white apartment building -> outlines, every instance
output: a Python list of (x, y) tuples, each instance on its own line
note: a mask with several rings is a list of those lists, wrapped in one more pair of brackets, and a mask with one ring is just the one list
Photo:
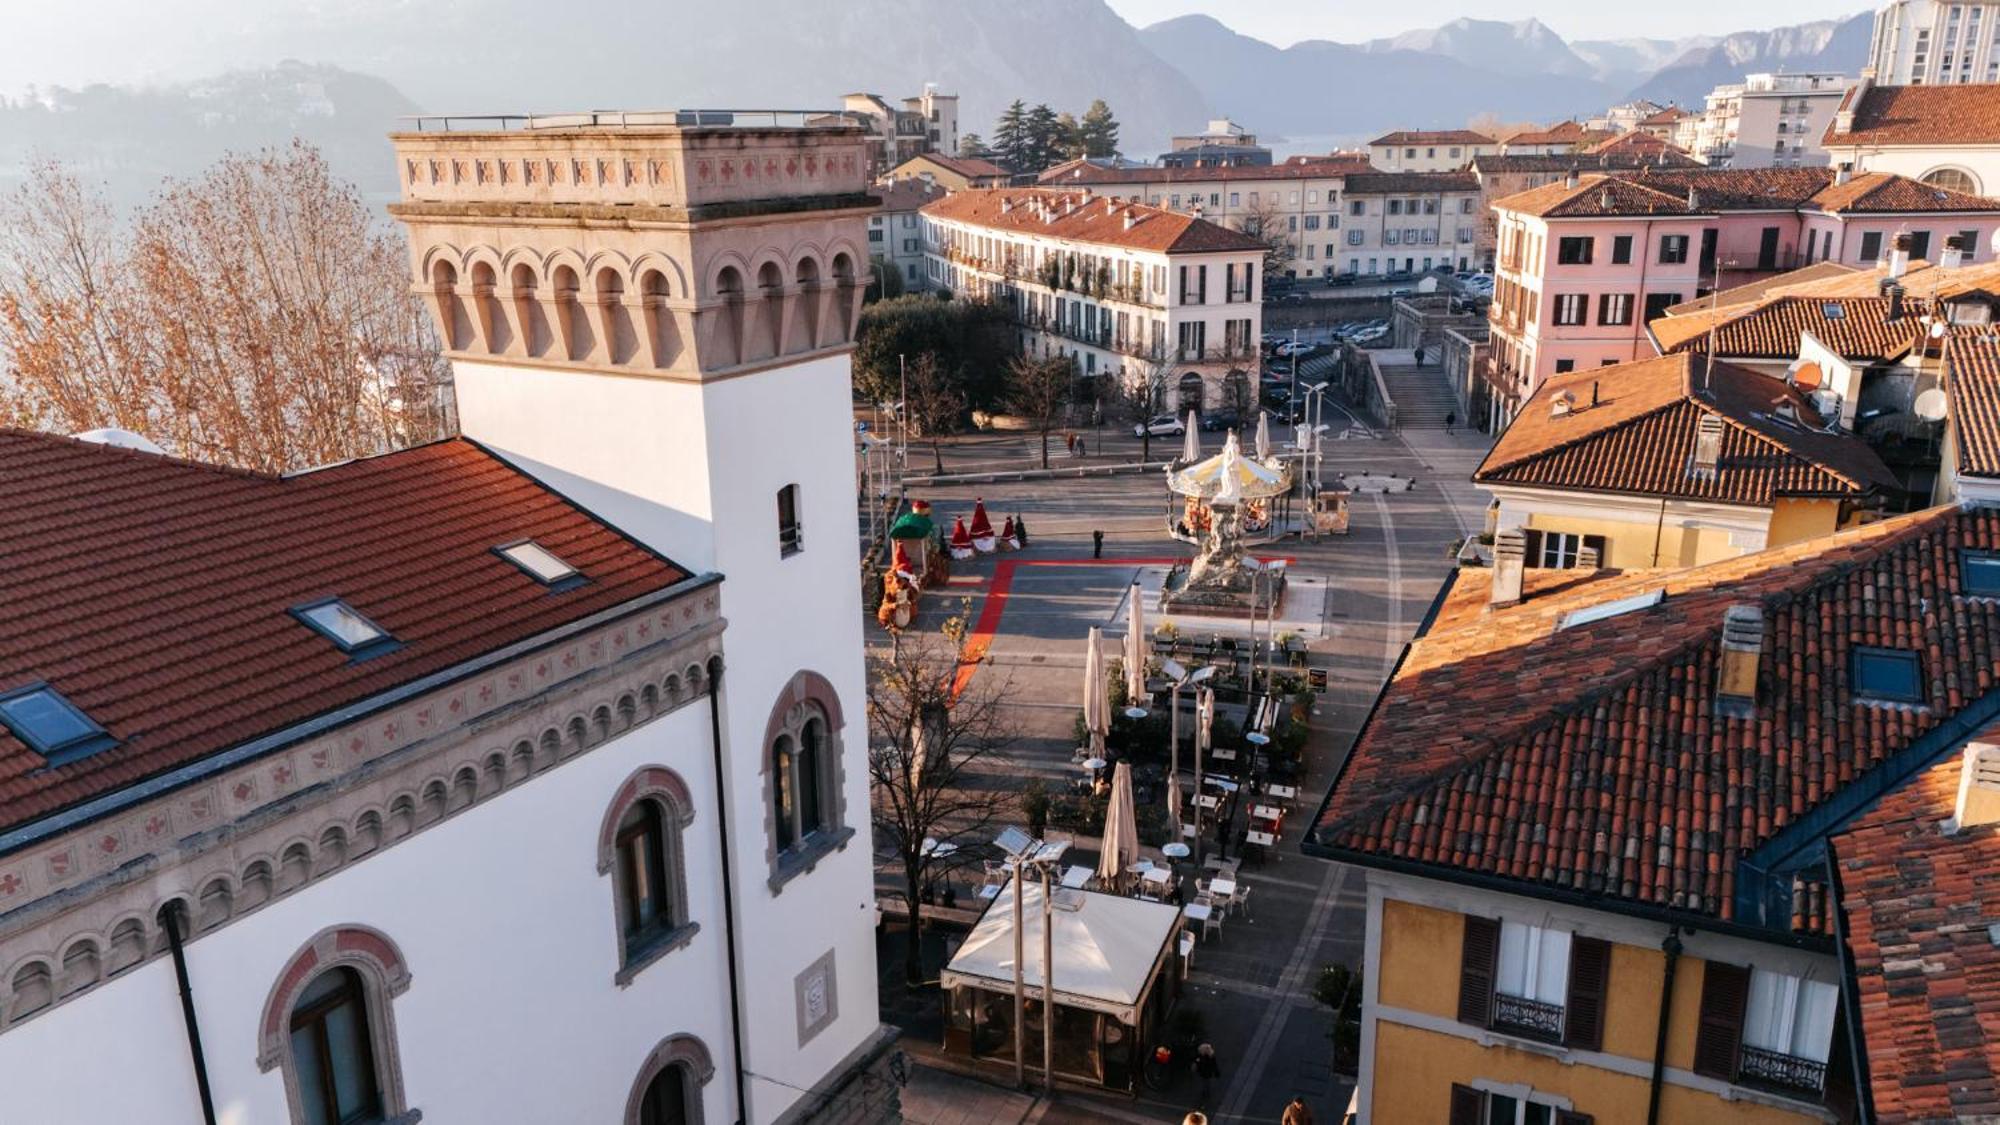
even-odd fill
[[(1491, 261), (1491, 247), (1479, 218), (1480, 184), (1470, 172), (1383, 173), (1357, 158), (1296, 158), (1276, 166), (1195, 169), (1111, 168), (1080, 160), (1044, 172), (1040, 182), (1046, 188), (1078, 188), (1200, 217), (1240, 231), (1271, 230), (1282, 237), (1287, 256), (1279, 272), (1286, 277), (1379, 276), (1449, 264), (1461, 269)], [(1461, 225), (1472, 234), (1470, 244), (1459, 241)]]
[(927, 83), (921, 95), (904, 98), (900, 107), (893, 106), (880, 95), (864, 92), (850, 93), (843, 98), (843, 114), (863, 127), (867, 135), (870, 179), (876, 179), (915, 156), (927, 153), (955, 156), (959, 147), (958, 96), (940, 93), (934, 83)]
[(905, 293), (928, 288), (928, 277), (920, 212), (923, 206), (946, 195), (944, 188), (916, 177), (907, 177), (876, 185), (873, 190), (880, 199), (879, 209), (868, 220), (869, 254), (873, 268), (889, 271), (897, 276)]
[(1500, 151), (1497, 139), (1469, 130), (1446, 130), (1442, 131), (1399, 131), (1388, 133), (1369, 142), (1370, 162), (1375, 169), (1385, 172), (1450, 172), (1464, 170), (1475, 157), (1492, 155)]
[(931, 283), (958, 293), (1006, 302), (1015, 312), (1024, 354), (1070, 356), (1084, 377), (1116, 377), (1129, 387), (1160, 379), (1155, 389), (1175, 411), (1251, 407), (1260, 349), (1263, 244), (1252, 237), (1182, 213), (1089, 192), (1042, 189), (994, 189), (956, 192), (923, 208)]
[(1706, 97), (1704, 110), (1676, 123), (1677, 136), (1687, 142), (1683, 147), (1710, 166), (1742, 168), (1818, 166), (1829, 163), (1828, 154), (1819, 142), (1854, 80), (1840, 73), (1752, 73), (1743, 82), (1718, 86)]
[(2000, 83), (2000, 0), (1888, 0), (1876, 12), (1868, 69), (1874, 82), (1886, 86)]
[(1855, 173), (1880, 172), (1902, 175), (1939, 188), (1976, 195), (2000, 194), (2000, 84), (1891, 86), (1877, 85), (1865, 77), (1847, 94), (1821, 141), (1835, 163), (1849, 166)]
[(888, 1033), (878, 1024), (861, 609), (853, 574), (849, 355), (865, 265), (866, 157), (859, 129), (679, 126), (530, 120), (513, 129), (457, 131), (438, 121), (393, 138), (412, 270), (452, 360), (465, 436), (285, 477), (236, 471), (51, 435), (0, 432), (0, 491), (15, 499), (0, 538), (16, 577), (56, 579), (0, 618), (0, 766), (11, 780), (0, 814), (0, 1073), (8, 1120), (54, 1125), (120, 1122), (470, 1122), (777, 1123), (894, 1117)]

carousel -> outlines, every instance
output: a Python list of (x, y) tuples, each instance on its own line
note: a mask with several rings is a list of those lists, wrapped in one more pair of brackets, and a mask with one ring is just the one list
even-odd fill
[(1294, 464), (1271, 450), (1267, 415), (1260, 412), (1253, 455), (1245, 456), (1233, 431), (1228, 434), (1221, 453), (1202, 459), (1195, 416), (1190, 412), (1183, 456), (1169, 465), (1166, 475), (1169, 494), (1168, 531), (1175, 539), (1200, 546), (1212, 538), (1218, 498), (1225, 496), (1233, 510), (1235, 543), (1244, 544), (1266, 543), (1281, 538), (1290, 522)]
[(928, 501), (918, 500), (892, 524), (888, 534), (890, 549), (889, 565), (883, 577), (882, 599), (877, 611), (877, 622), (893, 632), (908, 626), (915, 616), (918, 595), (923, 588), (942, 585), (949, 576), (949, 556), (941, 543)]

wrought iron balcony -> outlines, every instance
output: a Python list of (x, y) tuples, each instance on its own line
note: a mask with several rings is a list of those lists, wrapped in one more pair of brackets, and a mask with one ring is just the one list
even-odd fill
[(1767, 1086), (1783, 1091), (1817, 1096), (1823, 1091), (1826, 1073), (1826, 1064), (1790, 1054), (1753, 1047), (1746, 1044), (1742, 1047), (1739, 1068), (1739, 1082)]
[(1546, 1003), (1530, 999), (1495, 993), (1492, 1024), (1495, 1029), (1559, 1044), (1563, 1039), (1565, 1010), (1562, 1005)]

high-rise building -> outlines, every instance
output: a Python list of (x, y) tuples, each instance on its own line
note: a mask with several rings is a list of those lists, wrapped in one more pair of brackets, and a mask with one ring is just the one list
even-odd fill
[(1959, 84), (2000, 82), (2000, 0), (1887, 0), (1876, 13), (1869, 65), (1875, 83), (1886, 85)]

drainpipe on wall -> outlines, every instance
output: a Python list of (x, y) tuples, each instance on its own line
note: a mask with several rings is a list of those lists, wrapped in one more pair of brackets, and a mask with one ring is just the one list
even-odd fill
[(176, 975), (193, 1070), (201, 1104), (205, 1125), (217, 1125), (217, 1121), (196, 1012), (193, 1001), (189, 974), (180, 929), (180, 917), (184, 906), (176, 900), (162, 909), (160, 919), (168, 933), (171, 955)]
[(1682, 945), (1676, 929), (1671, 929), (1662, 944), (1665, 963), (1656, 1034), (1656, 1042), (1649, 1087), (1647, 1125), (1658, 1125), (1660, 1101), (1663, 1086), (1664, 1060), (1669, 1030), (1672, 996), (1679, 957), (1682, 951)]
[(746, 1062), (744, 1053), (731, 855), (727, 813), (728, 805), (719, 700), (723, 665), (719, 659), (712, 664), (709, 692), (711, 739), (717, 798), (716, 802), (718, 833), (721, 846), (721, 871), (723, 887), (724, 935), (729, 993), (736, 1107), (736, 1125), (741, 1125), (747, 1119)]

